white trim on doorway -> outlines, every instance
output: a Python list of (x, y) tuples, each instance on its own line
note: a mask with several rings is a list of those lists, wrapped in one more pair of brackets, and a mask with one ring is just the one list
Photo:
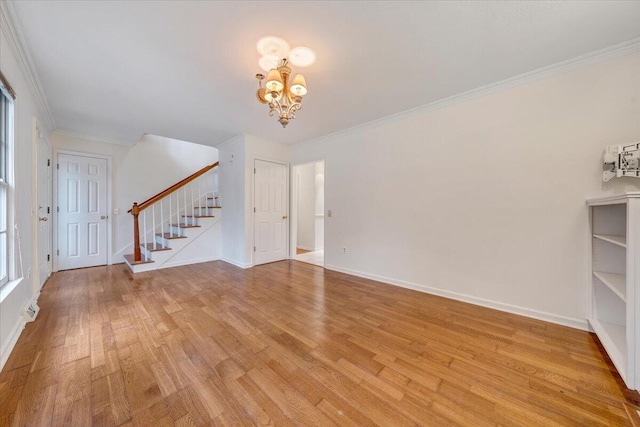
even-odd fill
[(107, 210), (108, 214), (107, 221), (107, 265), (113, 265), (112, 253), (113, 239), (113, 220), (112, 197), (113, 180), (112, 179), (112, 157), (107, 155), (101, 155), (90, 153), (58, 149), (54, 148), (53, 153), (53, 197), (52, 215), (53, 220), (52, 224), (53, 232), (52, 253), (53, 251), (53, 272), (58, 272), (58, 253), (57, 255), (58, 243), (58, 178), (57, 167), (59, 154), (63, 154), (102, 159), (106, 160), (107, 164)]
[[(41, 279), (39, 252), (40, 237), (39, 224), (40, 213), (38, 209), (39, 203), (39, 162), (39, 144), (43, 142), (47, 144), (48, 158), (52, 164), (54, 161), (52, 147), (50, 141), (46, 138), (36, 117), (32, 117), (32, 231), (32, 259), (35, 260), (33, 268), (34, 277), (33, 284), (33, 294), (38, 295), (41, 288), (41, 282), (44, 283)], [(52, 258), (54, 258), (53, 249), (53, 220), (49, 226), (49, 252)], [(50, 205), (51, 211), (48, 217), (52, 220), (54, 207), (53, 198), (53, 188), (49, 188), (51, 196)], [(50, 185), (53, 185), (53, 169), (51, 168), (48, 173), (50, 174)], [(52, 267), (49, 273), (54, 272)]]
[(324, 260), (324, 247), (326, 247), (326, 242), (324, 242), (326, 235), (326, 215), (323, 214), (326, 212), (326, 204), (324, 207), (324, 211), (322, 215), (316, 214), (316, 217), (321, 216), (325, 217), (325, 226), (323, 232), (323, 245), (322, 248), (298, 246), (297, 237), (297, 226), (293, 226), (296, 224), (298, 217), (297, 205), (298, 189), (298, 183), (297, 176), (295, 173), (297, 167), (323, 162), (324, 166), (324, 176), (325, 182), (324, 187), (326, 200), (326, 158), (317, 158), (319, 159), (310, 160), (299, 163), (291, 164), (290, 169), (290, 224), (289, 223), (290, 230), (289, 234), (290, 238), (289, 245), (290, 250), (289, 255), (289, 259), (296, 259), (296, 252), (298, 248), (314, 252), (322, 250)]

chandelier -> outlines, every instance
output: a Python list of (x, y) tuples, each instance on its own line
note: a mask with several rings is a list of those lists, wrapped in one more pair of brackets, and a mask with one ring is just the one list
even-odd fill
[(270, 117), (277, 113), (278, 120), (284, 128), (294, 118), (296, 113), (301, 107), (302, 97), (307, 94), (307, 85), (304, 75), (297, 73), (290, 82), (291, 71), (289, 61), (298, 67), (305, 67), (311, 65), (315, 60), (315, 54), (311, 49), (304, 47), (299, 47), (289, 50), (289, 45), (282, 39), (270, 36), (261, 38), (258, 44), (258, 51), (263, 55), (258, 64), (268, 72), (264, 88), (261, 81), (266, 79), (263, 73), (255, 74), (258, 81), (258, 89), (256, 95), (259, 102), (268, 105)]

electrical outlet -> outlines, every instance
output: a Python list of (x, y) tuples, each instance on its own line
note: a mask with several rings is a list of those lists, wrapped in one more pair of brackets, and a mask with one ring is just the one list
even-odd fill
[(343, 247), (343, 253), (347, 254), (345, 253), (347, 253), (347, 248), (345, 247)]

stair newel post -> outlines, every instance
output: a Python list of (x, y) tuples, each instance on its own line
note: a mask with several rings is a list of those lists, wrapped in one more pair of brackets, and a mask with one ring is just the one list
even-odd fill
[(139, 233), (139, 222), (138, 218), (140, 210), (137, 203), (134, 203), (132, 209), (132, 213), (134, 221), (134, 262), (141, 262), (140, 238)]

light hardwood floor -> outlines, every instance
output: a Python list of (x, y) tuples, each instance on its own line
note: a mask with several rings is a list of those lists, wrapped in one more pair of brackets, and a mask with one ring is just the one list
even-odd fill
[(55, 273), (41, 292), (39, 317), (24, 330), (0, 377), (0, 425), (142, 425), (361, 425), (403, 426), (414, 425), (470, 426), (519, 425), (553, 426), (632, 425), (624, 404), (638, 397), (622, 387), (592, 336), (588, 333), (362, 279), (294, 261), (286, 261), (243, 270), (220, 261), (132, 275), (123, 265)]

